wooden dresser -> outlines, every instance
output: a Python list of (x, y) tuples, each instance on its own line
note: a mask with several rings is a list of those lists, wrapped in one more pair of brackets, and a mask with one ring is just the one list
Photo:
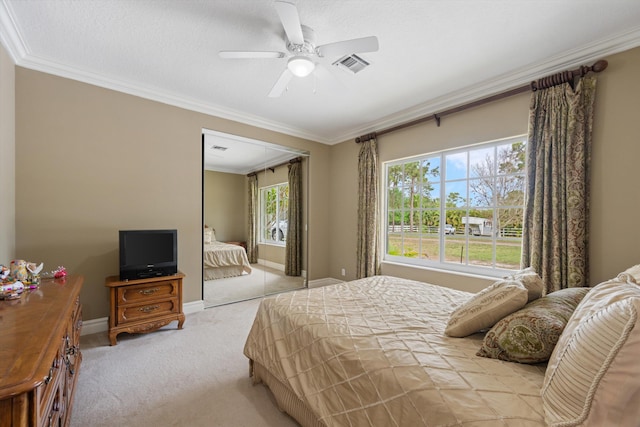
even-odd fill
[(25, 290), (19, 299), (0, 302), (0, 427), (44, 426), (67, 426), (70, 421), (75, 387), (82, 359), (79, 345), (82, 317), (79, 295), (83, 282), (83, 276), (70, 276), (63, 279), (43, 279), (38, 290)]
[(120, 281), (119, 276), (111, 276), (107, 278), (105, 284), (110, 290), (109, 340), (111, 345), (117, 345), (116, 337), (120, 332), (137, 333), (144, 333), (153, 331), (174, 321), (178, 320), (178, 329), (182, 329), (185, 318), (182, 307), (182, 282), (185, 274), (179, 273), (173, 275), (150, 278)]

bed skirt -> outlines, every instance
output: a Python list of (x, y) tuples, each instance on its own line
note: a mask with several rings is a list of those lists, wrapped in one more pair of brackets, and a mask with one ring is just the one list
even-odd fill
[(228, 266), (212, 268), (204, 268), (204, 280), (212, 280), (230, 277), (242, 276), (244, 267), (240, 265), (237, 266)]
[(319, 420), (295, 394), (290, 388), (281, 382), (259, 363), (249, 360), (250, 366), (250, 375), (253, 380), (253, 384), (256, 385), (261, 383), (268, 387), (268, 388), (274, 396), (280, 410), (286, 413), (296, 420), (302, 427), (326, 427), (326, 424)]

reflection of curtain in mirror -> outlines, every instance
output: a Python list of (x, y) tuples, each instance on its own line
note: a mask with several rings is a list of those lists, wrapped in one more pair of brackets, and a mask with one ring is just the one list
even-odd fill
[(285, 262), (285, 275), (290, 276), (300, 276), (302, 267), (301, 264), (302, 259), (301, 255), (302, 241), (301, 237), (302, 201), (302, 192), (301, 161), (299, 160), (289, 164), (288, 169), (289, 200), (288, 215), (288, 229), (286, 237)]
[(258, 260), (257, 232), (258, 234), (258, 179), (257, 174), (254, 173), (248, 176), (248, 228), (247, 251), (248, 259), (250, 263), (256, 263)]

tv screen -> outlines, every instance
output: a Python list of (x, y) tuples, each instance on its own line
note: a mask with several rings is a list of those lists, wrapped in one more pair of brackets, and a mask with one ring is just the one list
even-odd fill
[(120, 265), (120, 280), (126, 280), (171, 275), (177, 273), (177, 229), (169, 230), (123, 230), (119, 231)]

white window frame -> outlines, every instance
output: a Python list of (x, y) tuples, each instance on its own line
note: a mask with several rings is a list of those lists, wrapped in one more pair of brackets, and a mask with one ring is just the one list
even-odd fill
[[(512, 137), (473, 144), (458, 148), (423, 154), (406, 158), (383, 162), (383, 188), (381, 200), (383, 216), (381, 222), (382, 237), (381, 241), (383, 261), (392, 262), (398, 264), (410, 265), (493, 277), (500, 277), (512, 273), (515, 269), (508, 269), (496, 267), (496, 243), (497, 239), (495, 234), (491, 235), (492, 245), (492, 266), (473, 265), (468, 263), (468, 250), (464, 251), (466, 255), (464, 264), (460, 264), (444, 261), (445, 255), (445, 243), (446, 205), (446, 183), (455, 181), (446, 179), (446, 156), (452, 154), (467, 153), (467, 159), (471, 151), (486, 147), (497, 147), (502, 145), (520, 142), (527, 142), (527, 135), (519, 135)], [(430, 260), (422, 258), (415, 258), (388, 254), (389, 230), (388, 224), (389, 212), (389, 206), (387, 198), (389, 187), (389, 170), (391, 166), (410, 163), (439, 156), (440, 160), (439, 195), (440, 199), (439, 214), (440, 221), (438, 239), (439, 237), (439, 260)], [(469, 195), (469, 167), (467, 167), (467, 174), (465, 178), (457, 181), (466, 181), (466, 194)], [(465, 229), (465, 248), (469, 248), (469, 233)], [(498, 208), (497, 203), (494, 198), (493, 205), (486, 209), (493, 209), (495, 219), (495, 212)], [(521, 175), (525, 181), (526, 189), (526, 169), (520, 173), (514, 175)], [(499, 208), (520, 208), (524, 210), (524, 206), (503, 206)], [(475, 208), (467, 206), (467, 210)], [(498, 175), (494, 172), (493, 178)]]
[[(259, 220), (259, 239), (260, 243), (278, 246), (285, 246), (286, 241), (275, 240), (271, 238), (271, 233), (266, 233), (265, 231), (266, 227), (270, 227), (266, 218), (267, 217), (266, 206), (266, 199), (265, 195), (271, 188), (276, 188), (276, 222), (280, 215), (280, 194), (279, 187), (286, 186), (290, 184), (286, 182), (274, 184), (259, 188), (260, 211)], [(286, 212), (284, 218), (288, 217)], [(288, 205), (288, 199), (287, 201), (287, 207)]]

